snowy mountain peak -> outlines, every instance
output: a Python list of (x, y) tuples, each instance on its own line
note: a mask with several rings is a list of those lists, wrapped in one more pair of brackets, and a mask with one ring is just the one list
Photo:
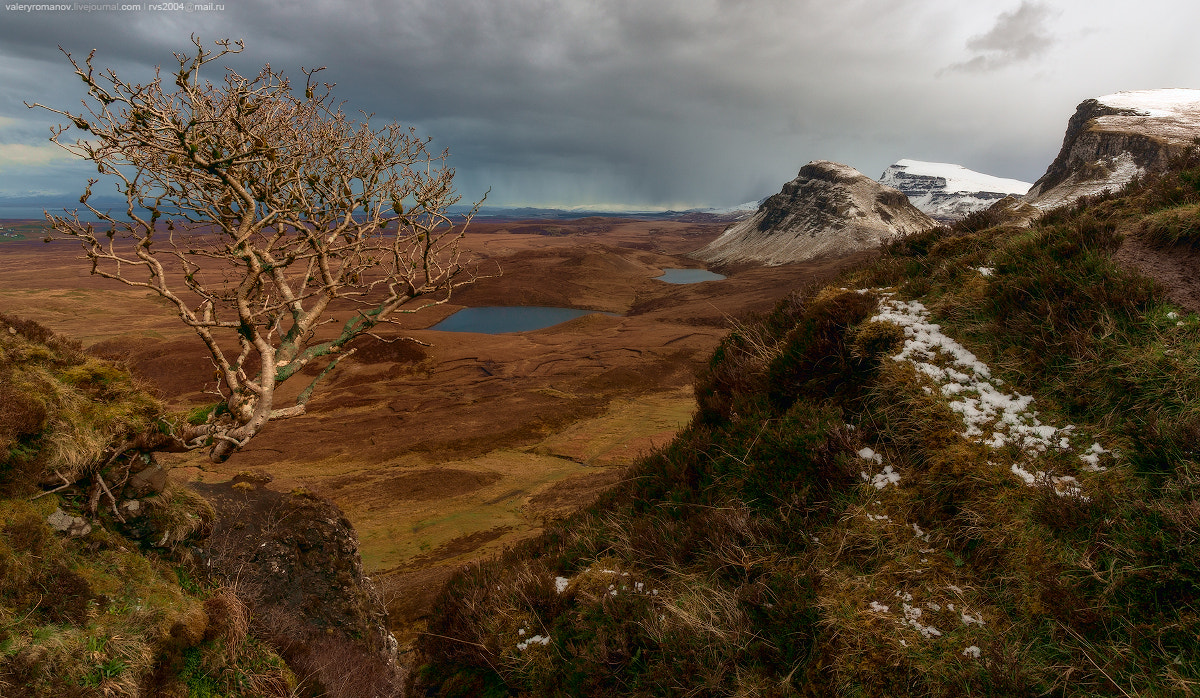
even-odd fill
[(988, 207), (1008, 195), (1024, 195), (1032, 185), (1018, 180), (1001, 178), (977, 172), (955, 164), (902, 159), (887, 168), (880, 178), (880, 182), (903, 192), (916, 208), (937, 219), (954, 220)]
[(1132, 91), (1123, 91), (1097, 98), (1100, 104), (1114, 108), (1134, 111), (1143, 116), (1157, 117), (1194, 116), (1200, 113), (1200, 90), (1179, 88)]
[(927, 162), (908, 159), (901, 159), (885, 171), (880, 181), (887, 184), (883, 179), (893, 172), (902, 171), (909, 175), (943, 178), (946, 182), (942, 190), (948, 193), (963, 192), (991, 192), (1007, 194), (1022, 195), (1029, 189), (1032, 183), (997, 177), (977, 172), (956, 164)]
[(765, 201), (767, 197), (759, 200), (746, 202), (730, 207), (705, 209), (701, 212), (719, 215), (753, 214), (761, 205)]

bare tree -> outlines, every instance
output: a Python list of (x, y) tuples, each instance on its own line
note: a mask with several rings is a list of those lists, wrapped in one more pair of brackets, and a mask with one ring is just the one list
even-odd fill
[[(209, 448), (212, 460), (223, 461), (275, 419), (302, 414), (317, 382), (351, 352), (349, 342), (400, 315), (447, 302), (455, 288), (476, 278), (464, 265), (460, 241), (477, 205), (455, 226), (447, 208), (460, 200), (452, 188), (453, 170), (446, 166), (447, 153), (432, 154), (412, 130), (393, 123), (373, 131), (368, 116), (353, 121), (331, 97), (332, 85), (313, 80), (320, 68), (307, 71), (303, 97), (293, 95), (289, 81), (268, 64), (251, 80), (226, 67), (220, 80), (202, 78), (218, 59), (244, 50), (242, 42), (219, 41), (209, 50), (194, 36), (195, 53), (174, 55), (180, 67), (168, 89), (159, 70), (149, 84), (130, 84), (110, 70), (97, 74), (93, 68), (94, 49), (82, 66), (63, 50), (88, 90), (80, 112), (35, 105), (66, 117), (85, 137), (68, 140), (69, 125), (55, 128), (50, 139), (73, 154), (95, 163), (100, 174), (111, 177), (124, 201), (123, 212), (111, 214), (88, 203), (98, 179), (90, 179), (80, 201), (99, 222), (81, 221), (78, 211), (46, 216), (55, 232), (81, 241), (94, 274), (157, 293), (172, 304), (182, 321), (201, 337), (216, 367), (218, 402), (202, 419), (168, 425), (175, 448)], [(321, 369), (292, 405), (282, 406), (275, 396), (280, 385), (314, 364)], [(354, 309), (338, 330), (318, 332), (335, 308)]]

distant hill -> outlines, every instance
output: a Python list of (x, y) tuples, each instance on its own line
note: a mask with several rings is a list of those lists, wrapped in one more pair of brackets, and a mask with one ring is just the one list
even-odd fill
[(996, 177), (973, 171), (959, 165), (902, 159), (887, 168), (878, 180), (882, 183), (902, 191), (915, 207), (937, 220), (950, 221), (959, 219), (971, 213), (983, 210), (1009, 195), (1024, 195), (1032, 185), (1027, 182)]
[(874, 247), (902, 236), (934, 227), (937, 223), (915, 208), (901, 192), (878, 183), (849, 166), (826, 161), (813, 161), (801, 168), (796, 178), (785, 184), (779, 193), (766, 199), (753, 216), (728, 228), (719, 238), (692, 255), (709, 263), (756, 262), (772, 265), (796, 262), (826, 255), (836, 256)]

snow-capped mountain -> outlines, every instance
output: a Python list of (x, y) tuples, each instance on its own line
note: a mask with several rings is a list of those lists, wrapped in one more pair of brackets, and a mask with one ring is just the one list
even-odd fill
[(1007, 195), (1024, 195), (1032, 185), (1018, 180), (1001, 178), (973, 171), (960, 165), (903, 159), (886, 168), (879, 180), (882, 184), (896, 188), (905, 194), (916, 208), (936, 219), (946, 221), (959, 219), (973, 212), (985, 209)]
[(1120, 188), (1136, 177), (1166, 169), (1171, 159), (1184, 152), (1200, 134), (1200, 89), (1159, 89), (1121, 92), (1086, 100), (1078, 105), (1076, 113), (1070, 118), (1060, 153), (1044, 174), (1030, 189), (1024, 200), (1041, 209), (1049, 209), (1069, 203), (1078, 198)]
[(849, 166), (827, 161), (814, 161), (803, 167), (795, 179), (785, 184), (780, 192), (766, 199), (752, 217), (732, 225), (717, 239), (691, 255), (705, 261), (721, 263), (749, 261), (775, 265), (801, 261), (825, 255), (836, 256), (874, 247), (902, 236), (935, 227), (937, 223), (911, 205), (903, 193), (875, 181)]
[(759, 200), (746, 202), (732, 207), (703, 209), (701, 212), (717, 215), (735, 215), (746, 214), (747, 217), (757, 211), (761, 204), (769, 197), (765, 197)]
[(729, 207), (719, 208), (710, 208), (690, 210), (674, 216), (675, 219), (681, 221), (707, 223), (731, 223), (744, 220), (754, 215), (766, 197), (758, 201), (752, 201)]

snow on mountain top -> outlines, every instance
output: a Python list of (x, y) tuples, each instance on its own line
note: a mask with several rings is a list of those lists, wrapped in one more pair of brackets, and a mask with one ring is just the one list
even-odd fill
[[(977, 172), (956, 164), (926, 162), (907, 159), (901, 159), (891, 167), (902, 168), (907, 174), (942, 178), (946, 180), (945, 192), (995, 192), (1020, 195), (1024, 195), (1033, 184), (1013, 179), (1001, 178)], [(881, 180), (887, 183), (887, 172)]]
[(704, 213), (719, 214), (730, 214), (746, 212), (756, 212), (760, 206), (763, 200), (757, 200), (743, 203), (732, 207), (704, 209)]
[(845, 164), (832, 161), (822, 160), (812, 160), (801, 169), (800, 175), (804, 176), (805, 172), (808, 171), (808, 176), (821, 175), (827, 175), (831, 174), (836, 177), (846, 180), (852, 180), (861, 177), (866, 177), (861, 172), (851, 166)]
[(1147, 116), (1156, 117), (1171, 117), (1186, 113), (1194, 115), (1200, 111), (1200, 90), (1179, 88), (1132, 91), (1123, 91), (1097, 98), (1100, 103), (1114, 108), (1135, 110)]

